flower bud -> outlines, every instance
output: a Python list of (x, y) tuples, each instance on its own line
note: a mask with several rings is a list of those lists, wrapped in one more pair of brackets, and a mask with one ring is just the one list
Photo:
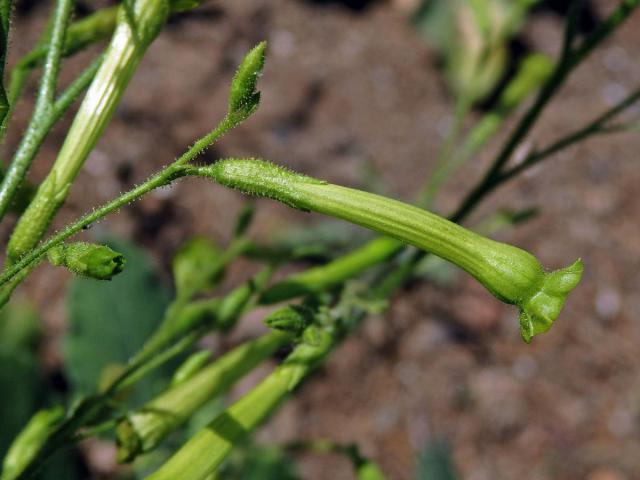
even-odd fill
[(272, 313), (265, 318), (264, 321), (267, 326), (273, 329), (291, 333), (297, 336), (300, 335), (313, 319), (312, 312), (307, 308), (300, 306), (288, 306), (277, 310)]
[(13, 442), (4, 458), (2, 470), (2, 480), (12, 480), (18, 478), (25, 468), (34, 458), (51, 433), (54, 429), (64, 417), (64, 410), (61, 406), (47, 410), (41, 410), (34, 415), (29, 422)]
[(260, 99), (260, 93), (256, 91), (257, 80), (261, 73), (264, 65), (266, 42), (261, 42), (249, 51), (240, 65), (232, 81), (229, 94), (229, 114), (237, 117), (237, 121), (241, 121), (245, 119), (253, 113), (257, 107)]
[(190, 10), (199, 6), (202, 2), (202, 0), (170, 0), (170, 6), (171, 12), (180, 12)]
[(110, 280), (116, 275), (123, 271), (126, 262), (124, 256), (105, 245), (100, 245), (82, 242), (63, 244), (53, 248), (47, 253), (47, 257), (50, 263), (56, 266), (63, 266), (78, 275), (101, 280)]

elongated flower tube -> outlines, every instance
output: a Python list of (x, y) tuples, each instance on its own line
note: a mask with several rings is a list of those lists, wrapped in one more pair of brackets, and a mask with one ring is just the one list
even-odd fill
[(46, 410), (41, 410), (35, 414), (13, 442), (5, 456), (2, 467), (1, 480), (13, 480), (19, 477), (25, 468), (33, 459), (56, 426), (64, 419), (64, 410), (61, 406)]
[(279, 366), (258, 385), (219, 415), (206, 427), (200, 431), (188, 441), (162, 466), (146, 479), (150, 480), (172, 480), (180, 478), (192, 480), (207, 480), (213, 474), (235, 445), (256, 428), (276, 409), (287, 396), (314, 368), (326, 355), (336, 343), (337, 337), (336, 329), (321, 329), (319, 341), (314, 345), (303, 343), (298, 345), (283, 363)]
[(169, 0), (129, 0), (122, 3), (117, 17), (115, 30), (100, 67), (79, 109), (69, 130), (65, 141), (49, 174), (40, 186), (33, 200), (21, 218), (12, 235), (8, 247), (8, 255), (12, 260), (16, 260), (36, 245), (48, 227), (52, 219), (67, 197), (71, 184), (109, 122), (126, 88), (146, 50), (165, 24), (171, 8)]
[(129, 462), (139, 454), (154, 449), (166, 436), (174, 431), (188, 419), (209, 400), (224, 392), (237, 381), (291, 340), (291, 336), (281, 332), (271, 332), (255, 340), (244, 343), (222, 356), (216, 361), (201, 369), (192, 376), (175, 385), (137, 410), (128, 414), (118, 425), (116, 430), (118, 445), (118, 459), (122, 462)]
[(302, 175), (265, 161), (254, 159), (228, 159), (200, 169), (199, 173), (227, 186), (235, 188), (245, 193), (271, 198), (303, 211), (314, 211), (343, 219), (390, 236), (434, 254), (457, 265), (478, 280), (496, 297), (506, 303), (516, 305), (520, 310), (520, 330), (523, 340), (529, 344), (533, 336), (547, 331), (558, 316), (568, 294), (579, 282), (583, 269), (582, 261), (578, 260), (568, 267), (547, 273), (535, 257), (522, 249), (483, 237), (435, 214), (389, 198), (336, 185)]

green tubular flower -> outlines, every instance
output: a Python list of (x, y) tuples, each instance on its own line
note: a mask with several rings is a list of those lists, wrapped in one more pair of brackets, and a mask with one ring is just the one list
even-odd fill
[(179, 478), (194, 480), (204, 480), (213, 474), (235, 445), (249, 433), (259, 426), (280, 404), (287, 395), (304, 379), (332, 348), (337, 339), (336, 333), (330, 329), (323, 329), (317, 345), (299, 344), (283, 363), (279, 366), (258, 385), (219, 415), (205, 428), (200, 431), (186, 443), (159, 469), (148, 477), (148, 480), (172, 480)]
[(110, 280), (116, 275), (122, 272), (126, 262), (124, 256), (105, 245), (100, 245), (82, 242), (63, 244), (50, 250), (46, 255), (50, 263), (56, 266), (62, 266), (67, 268), (75, 274), (101, 280)]
[(303, 211), (314, 211), (346, 220), (395, 238), (430, 252), (455, 264), (473, 276), (501, 301), (518, 306), (520, 310), (520, 329), (522, 337), (527, 344), (536, 335), (547, 331), (559, 314), (568, 294), (579, 282), (583, 271), (582, 261), (578, 260), (568, 267), (547, 274), (535, 256), (521, 249), (486, 238), (432, 213), (404, 203), (377, 195), (331, 184), (299, 174), (264, 161), (253, 159), (229, 159), (200, 169), (199, 173), (227, 186), (235, 188), (245, 193), (271, 198)]
[(53, 217), (66, 199), (70, 186), (109, 122), (126, 88), (146, 50), (165, 24), (170, 11), (170, 2), (166, 0), (128, 0), (122, 3), (117, 15), (115, 30), (100, 67), (76, 115), (56, 160), (48, 176), (39, 188), (34, 199), (21, 218), (12, 235), (8, 247), (8, 255), (14, 261), (33, 248), (43, 236)]
[(61, 406), (52, 409), (39, 411), (34, 415), (26, 426), (13, 442), (8, 451), (3, 462), (1, 480), (12, 480), (18, 478), (25, 468), (33, 459), (56, 426), (64, 419), (64, 410)]
[(280, 332), (271, 332), (255, 340), (247, 342), (232, 350), (188, 378), (183, 380), (136, 411), (130, 413), (118, 425), (116, 430), (118, 445), (118, 460), (123, 463), (133, 460), (137, 455), (154, 449), (166, 436), (174, 431), (209, 400), (224, 392), (234, 383), (291, 340), (291, 336)]

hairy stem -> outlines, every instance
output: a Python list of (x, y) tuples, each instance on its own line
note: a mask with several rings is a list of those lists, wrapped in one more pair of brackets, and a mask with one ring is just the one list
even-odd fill
[[(7, 250), (9, 258), (15, 261), (35, 246), (42, 237), (56, 213), (66, 199), (72, 183), (112, 117), (113, 113), (147, 48), (159, 32), (166, 20), (169, 12), (169, 0), (137, 0), (132, 4), (126, 3), (121, 6), (115, 31), (102, 63), (80, 107), (68, 132), (65, 141), (49, 174), (37, 191), (34, 199), (19, 221), (9, 242)], [(59, 54), (62, 49), (62, 41), (59, 46)], [(0, 207), (3, 198), (0, 194)]]
[(51, 36), (45, 61), (44, 68), (34, 112), (29, 126), (18, 151), (6, 172), (0, 188), (0, 220), (4, 217), (16, 192), (23, 180), (48, 130), (55, 120), (54, 103), (61, 58), (68, 21), (75, 2), (71, 0), (59, 0), (56, 5)]

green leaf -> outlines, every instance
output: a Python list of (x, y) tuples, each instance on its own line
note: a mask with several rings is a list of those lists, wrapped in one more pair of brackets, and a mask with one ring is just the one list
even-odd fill
[(0, 310), (0, 351), (15, 353), (19, 355), (26, 353), (34, 353), (40, 333), (39, 319), (35, 310), (30, 304), (20, 301), (13, 301)]
[[(115, 364), (124, 364), (139, 349), (161, 320), (170, 298), (168, 291), (159, 281), (154, 268), (144, 252), (130, 244), (118, 241), (109, 243), (128, 258), (127, 269), (112, 281), (107, 283), (85, 278), (77, 278), (70, 285), (67, 300), (70, 325), (63, 347), (65, 369), (70, 381), (77, 393), (84, 394), (95, 392), (102, 374)], [(158, 383), (159, 374), (153, 374), (143, 379), (133, 392), (134, 400), (139, 395), (157, 390), (153, 385)]]
[(218, 247), (211, 241), (204, 237), (195, 237), (191, 239), (178, 251), (173, 260), (173, 274), (178, 296), (182, 298), (190, 298), (204, 289), (214, 286), (223, 273), (224, 265), (220, 260), (222, 253)]
[(415, 475), (415, 480), (456, 480), (459, 478), (454, 467), (449, 447), (441, 442), (431, 442), (426, 445), (418, 457), (418, 462)]
[(236, 223), (234, 227), (234, 237), (239, 237), (245, 234), (247, 230), (251, 224), (253, 220), (255, 211), (255, 206), (251, 201), (243, 207), (236, 220)]
[(30, 305), (18, 302), (11, 302), (0, 313), (0, 390), (2, 397), (0, 404), (0, 459), (4, 455), (14, 438), (29, 419), (31, 414), (38, 408), (42, 387), (42, 381), (37, 362), (36, 352), (37, 342), (40, 332), (37, 315)]
[(240, 449), (234, 453), (225, 469), (220, 474), (220, 480), (297, 480), (300, 478), (297, 474), (293, 462), (284, 453), (281, 448), (255, 445), (250, 444), (245, 447)]
[(42, 385), (39, 371), (35, 357), (27, 352), (20, 354), (0, 351), (0, 392), (2, 392), (2, 400), (0, 404), (0, 457), (3, 457), (15, 436), (19, 433), (37, 407)]

